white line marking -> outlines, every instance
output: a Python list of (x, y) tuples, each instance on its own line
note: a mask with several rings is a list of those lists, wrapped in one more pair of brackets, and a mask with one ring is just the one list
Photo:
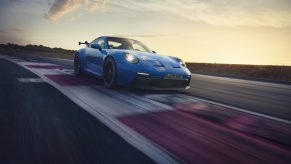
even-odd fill
[[(200, 101), (215, 105), (220, 106), (231, 109), (242, 112), (246, 113), (260, 117), (261, 117), (275, 121), (282, 122), (282, 123), (291, 124), (291, 121), (275, 117), (264, 114), (251, 111), (246, 110), (241, 108), (231, 106), (219, 103), (209, 100), (198, 98), (196, 97), (194, 98)], [(182, 95), (185, 96), (187, 95)], [(187, 97), (189, 97), (188, 95)]]
[(171, 95), (169, 98), (169, 95), (164, 94), (152, 95), (148, 94), (150, 95), (146, 95), (147, 98), (155, 100), (166, 103), (167, 101), (175, 102), (175, 104), (184, 103), (200, 102), (204, 102), (210, 104), (212, 104), (218, 106), (224, 107), (228, 109), (234, 110), (245, 113), (271, 120), (280, 122), (288, 124), (291, 124), (291, 121), (275, 117), (264, 114), (251, 111), (240, 108), (227, 105), (216, 102), (209, 100), (204, 99), (186, 95), (181, 94)]
[(60, 74), (74, 75), (75, 74), (73, 69), (54, 69), (58, 72), (60, 72)]
[(37, 83), (41, 83), (45, 82), (43, 79), (39, 78), (18, 78), (18, 81), (23, 82)]
[(201, 80), (201, 78), (213, 80), (220, 80), (226, 82), (238, 83), (246, 85), (253, 85), (267, 87), (272, 87), (286, 89), (291, 89), (291, 85), (287, 84), (283, 84), (270, 82), (266, 81), (259, 81), (244, 79), (234, 78), (228, 77), (224, 77), (212, 75), (209, 75), (197, 74), (191, 73), (192, 76), (193, 82), (195, 78), (199, 77)]
[[(135, 108), (135, 112), (132, 112), (126, 115), (133, 115), (145, 113), (161, 111), (168, 110), (172, 110), (172, 107), (169, 106), (165, 104), (157, 102), (142, 96), (137, 96), (133, 94), (126, 92), (118, 92), (109, 90), (103, 87), (102, 89), (101, 87), (101, 91), (105, 93), (109, 93), (112, 95), (114, 95), (114, 97), (120, 99), (128, 104), (132, 104), (130, 105)], [(125, 114), (124, 114), (120, 116), (125, 116)], [(115, 93), (112, 93), (113, 92)]]

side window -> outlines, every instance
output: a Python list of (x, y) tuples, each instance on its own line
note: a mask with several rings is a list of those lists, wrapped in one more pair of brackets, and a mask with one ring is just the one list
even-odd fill
[(109, 39), (108, 44), (109, 49), (118, 49), (121, 45), (122, 47), (122, 43), (113, 41), (111, 41)]
[(134, 40), (131, 40), (131, 42), (133, 50), (137, 51), (141, 51), (146, 52), (147, 50), (147, 49), (143, 47), (142, 43), (139, 42)]
[(140, 51), (146, 51), (141, 45), (134, 43), (133, 45), (132, 43), (133, 50)]
[[(98, 38), (96, 39), (89, 44), (91, 45), (92, 44), (99, 44), (102, 49), (106, 48), (105, 47), (104, 38)], [(90, 47), (91, 47), (92, 46), (90, 46)]]

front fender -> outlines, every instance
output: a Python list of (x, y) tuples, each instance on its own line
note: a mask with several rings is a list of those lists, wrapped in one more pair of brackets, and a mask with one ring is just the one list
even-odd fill
[(124, 63), (123, 54), (122, 52), (108, 52), (108, 55), (104, 56), (104, 62), (102, 63), (106, 63), (105, 62), (108, 57), (112, 57), (115, 61), (117, 64), (121, 64)]
[[(136, 65), (135, 64), (131, 64), (125, 61), (124, 57), (123, 56), (124, 52), (117, 52), (115, 51), (111, 53), (109, 52), (104, 58), (104, 60), (103, 65), (108, 57), (112, 57), (115, 61), (117, 70), (117, 84), (124, 86), (130, 86), (135, 77), (136, 67), (135, 69)], [(104, 64), (103, 67), (104, 69)]]

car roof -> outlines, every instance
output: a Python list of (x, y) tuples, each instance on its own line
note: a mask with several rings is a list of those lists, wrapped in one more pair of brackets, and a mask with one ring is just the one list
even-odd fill
[(128, 38), (120, 36), (101, 36), (97, 38), (118, 38), (127, 39), (136, 40), (134, 39)]

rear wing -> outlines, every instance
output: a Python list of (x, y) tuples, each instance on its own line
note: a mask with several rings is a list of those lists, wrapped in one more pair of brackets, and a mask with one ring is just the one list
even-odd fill
[(84, 42), (78, 42), (78, 45), (85, 44), (87, 46), (90, 44), (86, 41)]

